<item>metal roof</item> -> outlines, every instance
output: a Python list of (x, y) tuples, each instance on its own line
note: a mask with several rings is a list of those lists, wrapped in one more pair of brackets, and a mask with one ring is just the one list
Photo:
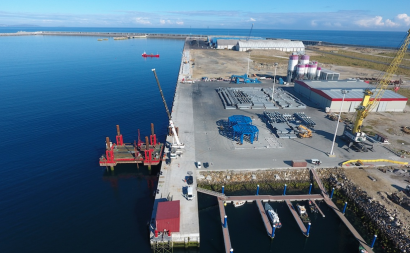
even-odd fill
[(370, 89), (375, 87), (371, 85), (360, 80), (344, 80), (330, 81), (332, 80), (326, 81), (321, 80), (316, 81), (312, 80), (303, 80), (302, 82), (309, 86), (310, 88), (324, 90), (328, 89), (329, 90), (334, 89), (338, 90), (345, 89), (351, 90), (349, 89), (359, 89), (361, 90), (369, 88)]
[[(360, 80), (351, 80), (347, 80), (329, 81), (314, 81), (310, 80), (296, 81), (295, 84), (300, 84), (305, 87), (307, 86), (314, 92), (333, 101), (341, 101), (343, 97), (341, 90), (347, 90), (350, 92), (345, 95), (345, 101), (361, 101), (363, 98), (363, 93), (365, 89), (370, 89), (374, 94), (376, 90), (374, 85), (371, 85)], [(401, 95), (390, 90), (386, 90), (383, 94), (381, 100), (388, 101), (407, 101), (408, 99)]]
[(270, 48), (268, 47), (277, 48), (305, 48), (303, 43), (301, 41), (281, 40), (250, 40), (248, 41), (238, 41), (238, 43), (239, 47), (243, 47), (248, 48), (246, 47), (257, 48)]
[(166, 219), (175, 218), (180, 216), (180, 201), (178, 200), (174, 201), (171, 201), (159, 202), (157, 208), (156, 218), (157, 220)]
[[(363, 89), (359, 89), (361, 90), (350, 90), (345, 96), (345, 100), (347, 101), (356, 99), (360, 99), (360, 102), (363, 98)], [(390, 90), (386, 90), (383, 94), (382, 99), (405, 100), (405, 97), (401, 95)], [(324, 93), (333, 99), (341, 99), (343, 98), (343, 94), (341, 93), (341, 89), (337, 90), (322, 90)], [(375, 89), (372, 89), (373, 93), (375, 93)], [(374, 98), (374, 94), (371, 98)]]
[(217, 45), (236, 45), (238, 41), (239, 40), (233, 39), (220, 39), (218, 40), (217, 41)]

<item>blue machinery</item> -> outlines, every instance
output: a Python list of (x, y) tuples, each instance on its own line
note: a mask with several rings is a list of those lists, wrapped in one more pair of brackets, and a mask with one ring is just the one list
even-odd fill
[(229, 127), (237, 124), (247, 124), (252, 125), (252, 119), (249, 117), (242, 115), (233, 115), (228, 118)]
[(229, 124), (233, 129), (233, 138), (235, 141), (237, 137), (240, 137), (240, 141), (243, 145), (243, 141), (244, 135), (249, 135), (250, 137), (250, 142), (253, 144), (254, 139), (258, 140), (258, 136), (259, 132), (258, 128), (256, 126), (252, 125), (252, 119), (249, 117), (242, 115), (233, 115), (228, 118), (228, 122)]
[(234, 136), (234, 140), (235, 138), (240, 136), (240, 141), (242, 145), (243, 143), (244, 134), (245, 135), (249, 135), (250, 137), (250, 143), (251, 141), (252, 145), (256, 135), (256, 140), (258, 140), (258, 135), (259, 131), (257, 127), (252, 125), (244, 124), (238, 124), (233, 126)]
[(237, 84), (244, 83), (261, 83), (257, 78), (253, 79), (248, 77), (248, 75), (246, 74), (242, 75), (232, 75), (231, 78), (231, 83), (233, 82)]

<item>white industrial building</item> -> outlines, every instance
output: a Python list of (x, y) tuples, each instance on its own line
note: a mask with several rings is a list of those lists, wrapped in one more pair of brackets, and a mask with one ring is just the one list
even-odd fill
[[(376, 87), (359, 80), (343, 80), (333, 81), (295, 80), (294, 90), (302, 96), (307, 98), (324, 110), (332, 112), (339, 112), (342, 104), (343, 96), (341, 90), (345, 90), (349, 91), (344, 97), (342, 112), (355, 112), (355, 110), (360, 104), (363, 98), (363, 93), (365, 89), (370, 89), (374, 91)], [(405, 108), (408, 99), (401, 95), (390, 90), (386, 90), (383, 95), (378, 104), (373, 111), (382, 112), (402, 112)]]
[(300, 41), (282, 40), (250, 40), (246, 41), (239, 40), (236, 46), (236, 50), (241, 51), (254, 50), (263, 49), (278, 50), (288, 52), (304, 52), (305, 48), (304, 44)]
[(218, 39), (216, 43), (216, 49), (226, 49), (235, 50), (237, 45), (238, 41), (237, 39)]

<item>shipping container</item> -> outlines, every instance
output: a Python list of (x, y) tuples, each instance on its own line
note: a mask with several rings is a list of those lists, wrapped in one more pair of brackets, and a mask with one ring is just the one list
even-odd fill
[(305, 161), (301, 161), (293, 160), (292, 162), (292, 166), (295, 167), (307, 167), (307, 162)]
[(180, 201), (178, 200), (176, 201), (171, 201), (159, 202), (157, 207), (156, 220), (156, 230), (163, 232), (164, 230), (174, 232), (179, 232), (180, 230)]

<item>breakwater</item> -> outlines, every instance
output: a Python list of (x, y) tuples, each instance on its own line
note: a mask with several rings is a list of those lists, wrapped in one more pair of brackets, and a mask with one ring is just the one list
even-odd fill
[(38, 31), (34, 32), (28, 32), (6, 33), (0, 33), (0, 36), (28, 36), (33, 35), (66, 36), (89, 36), (102, 37), (127, 38), (143, 38), (141, 37), (148, 38), (157, 38), (178, 39), (184, 40), (190, 37), (201, 38), (205, 38), (208, 36), (202, 35), (178, 34), (174, 34), (152, 33), (144, 33), (110, 32), (72, 32), (66, 31), (68, 32), (50, 31)]
[(396, 209), (392, 212), (388, 211), (385, 205), (379, 201), (375, 201), (363, 190), (344, 175), (343, 170), (336, 170), (328, 180), (329, 187), (334, 187), (336, 190), (336, 194), (341, 193), (340, 197), (344, 200), (346, 200), (350, 203), (354, 203), (353, 207), (349, 207), (360, 217), (361, 221), (367, 228), (370, 232), (378, 234), (378, 239), (387, 252), (395, 252), (394, 248), (398, 249), (402, 252), (410, 252), (410, 246), (409, 227), (403, 226)]

